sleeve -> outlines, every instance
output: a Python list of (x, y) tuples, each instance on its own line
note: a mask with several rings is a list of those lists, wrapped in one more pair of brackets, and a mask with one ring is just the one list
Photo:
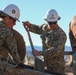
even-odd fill
[(52, 57), (56, 56), (61, 52), (65, 49), (64, 48), (66, 40), (66, 35), (62, 33), (59, 32), (58, 34), (54, 35), (49, 35), (47, 39), (46, 43), (48, 47), (48, 49), (47, 49), (43, 52), (44, 56), (47, 56)]
[(34, 33), (39, 34), (43, 33), (42, 32), (42, 29), (37, 25), (33, 24), (31, 24), (29, 30)]
[(16, 63), (20, 63), (20, 57), (17, 49), (17, 45), (14, 37), (12, 31), (8, 30), (7, 30), (5, 34), (6, 34), (5, 42), (6, 46), (7, 49), (10, 54), (13, 58), (13, 59)]
[(21, 61), (25, 61), (24, 60), (26, 53), (26, 44), (22, 35), (17, 31), (13, 29), (12, 30), (12, 31), (14, 35), (16, 41), (17, 47), (17, 49), (19, 53), (21, 60)]

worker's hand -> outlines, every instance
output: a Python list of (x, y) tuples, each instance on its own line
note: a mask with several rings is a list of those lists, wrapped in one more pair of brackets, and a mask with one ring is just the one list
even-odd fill
[(35, 56), (40, 56), (40, 55), (39, 51), (35, 50), (32, 50), (32, 54)]
[(25, 28), (26, 27), (30, 27), (30, 22), (28, 21), (24, 21), (26, 22), (22, 22)]
[(26, 22), (22, 22), (25, 29), (28, 31), (30, 26), (30, 22), (28, 21), (24, 21)]

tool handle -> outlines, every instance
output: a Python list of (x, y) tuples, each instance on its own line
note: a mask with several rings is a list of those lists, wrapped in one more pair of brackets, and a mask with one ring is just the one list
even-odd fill
[(32, 50), (34, 50), (34, 46), (30, 35), (29, 29), (26, 25), (25, 28), (27, 32), (29, 40)]

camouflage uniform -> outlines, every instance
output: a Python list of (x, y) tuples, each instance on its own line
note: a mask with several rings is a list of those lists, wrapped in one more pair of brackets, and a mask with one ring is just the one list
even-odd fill
[(29, 29), (30, 29), (31, 32), (38, 34), (40, 34), (40, 35), (42, 42), (42, 47), (44, 59), (44, 63), (45, 62), (47, 66), (47, 70), (51, 72), (64, 73), (64, 50), (66, 39), (67, 38), (65, 33), (57, 24), (57, 28), (55, 30), (51, 30), (50, 28), (50, 31), (47, 27), (47, 24), (42, 24), (44, 25), (39, 26), (32, 24), (31, 24)]
[(12, 29), (12, 31), (14, 35), (17, 45), (17, 48), (22, 62), (23, 60), (23, 63), (25, 58), (26, 52), (26, 45), (22, 35), (18, 32), (16, 30)]
[[(13, 29), (11, 29), (14, 35), (15, 41), (16, 39), (17, 49), (18, 51), (20, 56), (20, 60), (24, 63), (24, 61), (26, 53), (26, 47), (23, 37), (20, 33)], [(2, 57), (3, 58), (7, 59), (9, 55), (8, 54), (7, 50), (5, 49), (4, 51), (3, 49), (1, 53)], [(14, 62), (12, 61), (10, 57), (9, 62), (12, 63)]]
[(20, 57), (18, 52), (17, 51), (17, 47), (15, 39), (11, 30), (4, 25), (4, 23), (0, 22), (0, 55), (2, 51), (3, 50), (7, 50), (13, 58), (13, 59), (18, 65), (20, 62)]

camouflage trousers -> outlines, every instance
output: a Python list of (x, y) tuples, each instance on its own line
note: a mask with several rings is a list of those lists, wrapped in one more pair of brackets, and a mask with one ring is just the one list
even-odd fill
[(35, 58), (35, 70), (48, 73), (52, 74), (63, 75), (64, 73), (64, 68), (61, 66), (57, 64), (55, 65), (51, 64), (50, 66), (50, 64), (48, 65), (44, 62), (40, 60), (37, 58)]

